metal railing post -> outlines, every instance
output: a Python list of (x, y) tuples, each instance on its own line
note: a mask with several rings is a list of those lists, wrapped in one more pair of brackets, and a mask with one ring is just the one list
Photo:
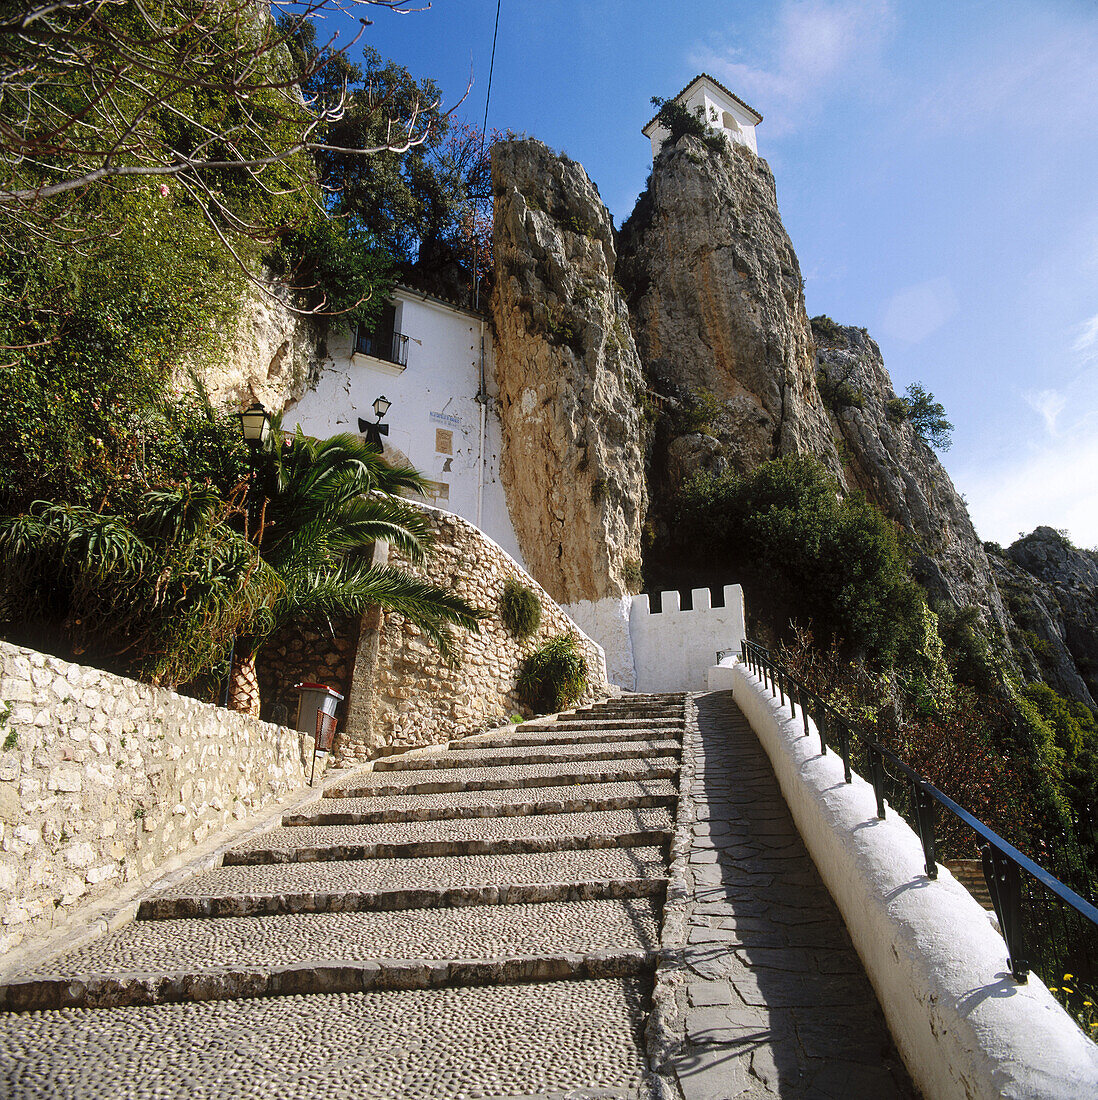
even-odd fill
[(869, 769), (876, 799), (878, 819), (885, 819), (884, 774), (883, 758), (879, 749), (874, 743), (870, 743), (867, 747)]
[(937, 870), (935, 848), (935, 800), (926, 789), (922, 782), (912, 779), (913, 792), (918, 830), (924, 853), (926, 874), (931, 879), (937, 879)]
[(1008, 963), (1013, 977), (1020, 983), (1027, 982), (1029, 969), (1024, 950), (1023, 925), (1021, 913), (1021, 887), (1019, 870), (1016, 863), (988, 842), (981, 848), (984, 876), (1008, 951)]
[(852, 775), (850, 763), (850, 728), (844, 719), (840, 718), (837, 723), (838, 727), (840, 744), (840, 751), (843, 763), (844, 779), (847, 784), (852, 783)]

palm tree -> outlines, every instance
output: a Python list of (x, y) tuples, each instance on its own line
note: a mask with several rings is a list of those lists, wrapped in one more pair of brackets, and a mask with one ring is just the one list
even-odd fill
[(254, 547), (227, 522), (231, 508), (209, 488), (183, 488), (146, 491), (131, 516), (98, 513), (81, 505), (37, 501), (27, 514), (0, 520), (0, 554), (8, 565), (0, 574), (0, 619), (16, 623), (59, 620), (75, 655), (94, 650), (97, 659), (169, 687), (188, 680), (225, 658), (236, 633), (265, 633), (272, 625), (271, 610), (283, 585), (280, 579), (255, 553)]
[(249, 531), (241, 491), (226, 500), (210, 487), (147, 490), (130, 516), (103, 514), (79, 505), (38, 501), (26, 515), (0, 520), (0, 553), (7, 565), (0, 573), (0, 620), (27, 621), (29, 608), (60, 618), (76, 655), (89, 648), (158, 684), (173, 687), (221, 664), (233, 650), (229, 695), (234, 709), (258, 715), (254, 654), (271, 631), (290, 619), (327, 623), (374, 605), (403, 614), (448, 653), (452, 653), (454, 626), (477, 631), (482, 613), (454, 594), (400, 569), (371, 563), (366, 552), (380, 539), (392, 544), (414, 563), (422, 560), (432, 541), (424, 514), (395, 493), (422, 489), (423, 477), (410, 468), (389, 466), (357, 437), (344, 435), (316, 443), (298, 433), (284, 440), (276, 430), (263, 456), (260, 474), (263, 503), (257, 530)]
[[(280, 578), (281, 586), (270, 606), (272, 629), (290, 621), (309, 621), (332, 628), (334, 618), (359, 614), (371, 605), (398, 612), (421, 628), (449, 656), (453, 650), (452, 625), (477, 631), (482, 613), (454, 594), (396, 567), (372, 564), (367, 555), (380, 540), (397, 548), (413, 565), (423, 560), (431, 544), (430, 527), (423, 512), (395, 494), (423, 490), (425, 481), (413, 468), (387, 465), (377, 450), (357, 436), (341, 434), (322, 441), (311, 440), (298, 429), (293, 436), (283, 436), (276, 417), (262, 453), (258, 473), (263, 504), (255, 531), (250, 532), (262, 561)], [(231, 708), (258, 715), (259, 697), (254, 658), (266, 633), (238, 635), (230, 677), (229, 698)]]

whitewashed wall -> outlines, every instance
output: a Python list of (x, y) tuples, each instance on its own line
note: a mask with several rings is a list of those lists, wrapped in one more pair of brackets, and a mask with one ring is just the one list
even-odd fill
[(593, 601), (579, 601), (563, 608), (585, 634), (597, 641), (605, 652), (608, 680), (624, 690), (649, 691), (706, 690), (708, 669), (715, 664), (717, 650), (738, 649), (745, 635), (743, 595), (740, 585), (724, 586), (724, 607), (713, 607), (709, 588), (692, 590), (693, 610), (683, 612), (678, 591), (661, 592), (661, 612), (652, 612), (648, 595), (629, 596)]
[(652, 612), (647, 594), (635, 596), (629, 611), (637, 691), (706, 690), (707, 669), (715, 663), (717, 650), (738, 649), (745, 635), (743, 595), (740, 585), (726, 585), (723, 590), (725, 607), (712, 608), (709, 588), (691, 590), (693, 610), (681, 611), (678, 591), (661, 592), (661, 612)]
[[(328, 349), (331, 357), (316, 386), (285, 412), (285, 425), (292, 429), (296, 422), (309, 435), (325, 437), (338, 432), (359, 433), (359, 417), (374, 423), (373, 401), (382, 394), (393, 403), (384, 420), (390, 430), (384, 441), (388, 451), (406, 459), (437, 485), (430, 502), (476, 525), (521, 563), (521, 557), (499, 477), (501, 430), (497, 414), (490, 326), (484, 317), (407, 288), (397, 288), (393, 296), (397, 306), (396, 328), (409, 337), (406, 368), (354, 352), (351, 332), (332, 333)], [(488, 401), (484, 406), (478, 402), (482, 340)]]
[(630, 613), (633, 597), (627, 595), (622, 597), (609, 597), (596, 601), (580, 601), (562, 606), (565, 612), (587, 636), (597, 641), (604, 651), (608, 682), (628, 691), (637, 690), (637, 684), (632, 641), (630, 635)]
[(894, 812), (878, 821), (873, 787), (858, 775), (847, 785), (838, 754), (822, 755), (814, 722), (805, 738), (800, 711), (795, 720), (746, 665), (740, 664), (732, 671), (734, 697), (763, 745), (802, 839), (840, 911), (880, 1001), (900, 1053), (922, 1095), (935, 1100), (1060, 1100), (1098, 1096), (1098, 1047), (1085, 1036), (1034, 974), (1025, 985), (1014, 982), (1007, 971), (1007, 947), (979, 905), (943, 866), (934, 881), (926, 877), (921, 844), (912, 829)]

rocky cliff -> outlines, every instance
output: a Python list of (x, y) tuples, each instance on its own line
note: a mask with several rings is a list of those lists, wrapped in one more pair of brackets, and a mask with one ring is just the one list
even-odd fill
[(1005, 634), (1008, 622), (987, 556), (961, 498), (935, 453), (908, 420), (906, 410), (894, 391), (878, 347), (863, 329), (835, 325), (822, 318), (812, 324), (817, 350), (818, 382), (826, 399), (849, 486), (864, 491), (867, 497), (911, 535), (916, 576), (932, 597), (961, 607), (977, 606), (998, 634)]
[(639, 586), (641, 530), (647, 506), (644, 466), (643, 377), (624, 299), (614, 284), (616, 253), (611, 218), (581, 166), (531, 139), (493, 145), (495, 283), (491, 298), (503, 439), (501, 474), (516, 535), (527, 567), (554, 599), (562, 603), (618, 597)]
[(282, 412), (288, 403), (301, 397), (312, 375), (316, 373), (317, 333), (314, 324), (288, 308), (283, 301), (260, 293), (257, 289), (249, 287), (244, 297), (235, 326), (227, 333), (221, 350), (203, 360), (182, 365), (176, 372), (175, 384), (182, 389), (190, 388), (189, 370), (193, 370), (202, 381), (214, 406), (221, 408), (244, 408), (258, 400), (271, 412)]
[(784, 454), (815, 453), (840, 480), (842, 473), (827, 416), (816, 387), (814, 350), (798, 261), (778, 211), (773, 174), (766, 163), (742, 146), (716, 147), (688, 135), (664, 147), (656, 161), (647, 188), (621, 232), (620, 279), (628, 291), (638, 349), (650, 384), (684, 414), (668, 417), (667, 462), (673, 484), (677, 473), (699, 465), (718, 472), (726, 463), (739, 473)]
[(1076, 549), (1065, 536), (1043, 525), (1002, 551), (998, 547), (989, 557), (997, 584), (1012, 618), (1010, 635), (1016, 657), (1027, 677), (1044, 679), (1055, 690), (1098, 710), (1098, 552)]

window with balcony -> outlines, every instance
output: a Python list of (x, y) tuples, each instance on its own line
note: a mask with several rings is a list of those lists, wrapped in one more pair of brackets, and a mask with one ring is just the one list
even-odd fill
[(371, 328), (360, 325), (356, 333), (355, 352), (382, 360), (403, 369), (407, 366), (407, 357), (408, 337), (397, 329), (396, 303), (386, 303), (377, 324)]

